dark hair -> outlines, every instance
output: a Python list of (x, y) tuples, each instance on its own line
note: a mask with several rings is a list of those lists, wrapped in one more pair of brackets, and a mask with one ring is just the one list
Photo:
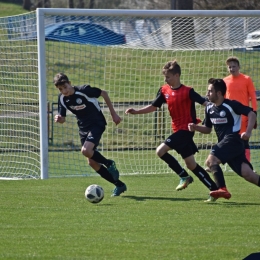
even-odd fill
[(208, 84), (212, 84), (216, 92), (220, 91), (224, 97), (226, 93), (226, 84), (223, 79), (219, 79), (211, 78), (208, 80)]
[(63, 73), (59, 73), (57, 74), (56, 74), (53, 80), (53, 82), (55, 86), (62, 85), (65, 83), (68, 83), (69, 81), (68, 77)]
[(172, 73), (174, 76), (174, 74), (178, 74), (181, 75), (181, 69), (179, 65), (176, 60), (172, 60), (174, 61), (170, 61), (165, 64), (163, 68), (162, 72), (164, 75), (168, 72)]
[(229, 62), (234, 62), (238, 64), (239, 67), (240, 65), (238, 58), (234, 56), (232, 56), (230, 57), (226, 60), (226, 64), (227, 66)]

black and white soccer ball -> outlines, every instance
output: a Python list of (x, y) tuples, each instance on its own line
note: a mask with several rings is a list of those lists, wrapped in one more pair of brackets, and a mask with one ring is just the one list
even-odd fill
[(102, 187), (98, 185), (94, 184), (93, 184), (89, 186), (88, 186), (85, 191), (85, 197), (89, 202), (94, 203), (98, 203), (102, 201), (104, 197), (104, 191)]

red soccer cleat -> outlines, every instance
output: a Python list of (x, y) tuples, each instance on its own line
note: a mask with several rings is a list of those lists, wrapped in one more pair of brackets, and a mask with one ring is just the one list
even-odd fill
[(210, 196), (211, 196), (216, 199), (221, 198), (230, 199), (231, 197), (231, 195), (226, 188), (221, 188), (217, 190), (215, 190), (210, 192)]

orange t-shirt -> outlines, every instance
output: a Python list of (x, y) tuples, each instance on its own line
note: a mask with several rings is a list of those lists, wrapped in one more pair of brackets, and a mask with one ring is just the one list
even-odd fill
[[(255, 88), (252, 79), (248, 76), (244, 74), (241, 73), (237, 76), (230, 75), (222, 79), (225, 81), (227, 88), (225, 98), (238, 101), (244, 105), (252, 107), (254, 111), (257, 111), (257, 101), (256, 97)], [(240, 133), (245, 132), (247, 124), (247, 117), (243, 116), (242, 117), (242, 122), (241, 129)]]

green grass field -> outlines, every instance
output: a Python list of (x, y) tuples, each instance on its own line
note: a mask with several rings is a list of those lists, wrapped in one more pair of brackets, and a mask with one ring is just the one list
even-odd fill
[[(168, 167), (156, 157), (154, 150), (148, 151), (104, 152), (104, 156), (111, 156), (118, 159), (119, 169), (123, 172), (131, 171), (140, 172), (151, 171), (159, 174), (122, 175), (121, 179), (128, 185), (128, 191), (121, 196), (114, 198), (109, 197), (113, 186), (101, 178), (96, 176), (69, 178), (51, 178), (46, 180), (10, 181), (0, 180), (0, 259), (6, 260), (21, 259), (58, 260), (99, 259), (116, 260), (138, 259), (160, 260), (164, 259), (171, 260), (241, 260), (252, 253), (260, 252), (259, 188), (248, 183), (228, 170), (225, 174), (227, 185), (233, 197), (229, 200), (220, 199), (216, 203), (208, 204), (203, 202), (208, 196), (208, 190), (195, 178), (195, 182), (184, 191), (174, 191), (180, 180), (173, 174), (160, 174), (160, 170)], [(171, 52), (156, 52), (123, 50), (112, 50), (107, 59), (122, 64), (131, 60), (133, 67), (129, 70), (124, 70), (119, 73), (113, 64), (108, 64), (109, 72), (104, 69), (96, 70), (104, 61), (98, 58), (103, 56), (103, 48), (83, 47), (76, 46), (71, 52), (76, 58), (72, 61), (61, 55), (63, 51), (70, 48), (69, 44), (59, 43), (47, 43), (48, 79), (48, 100), (55, 103), (58, 95), (51, 82), (54, 71), (64, 69), (70, 74), (77, 72), (71, 79), (83, 82), (88, 77), (102, 86), (104, 79), (95, 79), (96, 75), (106, 75), (106, 79), (113, 88), (111, 94), (113, 101), (135, 101), (143, 89), (132, 90), (134, 80), (142, 85), (146, 82), (156, 82), (160, 65), (157, 61), (166, 60), (176, 54)], [(56, 125), (53, 131), (54, 139), (50, 153), (50, 174), (61, 175), (65, 173), (77, 175), (86, 166), (86, 176), (89, 172), (84, 157), (79, 155), (80, 151), (54, 151), (56, 149), (70, 145), (79, 145), (77, 136), (69, 140), (65, 134), (71, 137), (75, 129), (69, 128), (59, 129)], [(115, 133), (110, 121), (106, 137), (106, 147), (134, 147), (139, 142), (138, 138), (126, 142), (124, 135), (141, 136), (146, 139), (144, 143), (149, 147), (156, 146), (157, 142), (149, 137), (153, 122), (153, 118), (134, 121), (125, 117), (122, 127), (124, 131)], [(7, 52), (10, 56), (9, 68), (25, 71), (30, 67), (35, 68), (35, 78), (30, 79), (31, 92), (37, 83), (36, 46), (34, 42), (31, 46), (23, 45), (1, 46), (0, 57), (3, 61)], [(217, 59), (216, 67), (222, 67), (223, 61), (229, 53), (209, 51), (203, 57), (198, 53), (178, 53), (180, 61), (192, 56), (193, 64), (200, 63), (199, 67), (191, 66), (184, 70), (184, 75), (192, 74), (201, 76), (184, 79), (197, 85), (206, 80), (214, 70), (207, 70), (208, 62), (202, 58), (208, 56), (210, 60)], [(90, 204), (84, 197), (84, 192), (87, 186), (95, 183), (101, 185), (105, 191), (105, 199), (99, 204)], [(241, 57), (245, 72), (250, 73), (259, 69), (259, 53), (238, 53)], [(24, 167), (24, 158), (28, 154), (20, 152), (16, 153), (0, 153), (0, 163), (7, 160), (14, 169)], [(27, 13), (19, 5), (0, 3), (0, 17)], [(28, 90), (26, 74), (23, 78), (7, 77), (7, 85), (15, 84), (20, 91)], [(16, 54), (33, 50), (27, 64), (16, 67)], [(19, 132), (24, 132), (22, 137), (26, 139), (31, 138), (31, 147), (37, 146), (17, 118), (8, 123), (18, 126)], [(153, 99), (158, 86), (148, 86), (151, 90), (146, 98)], [(125, 93), (118, 91), (122, 85), (120, 74), (125, 78), (124, 86), (130, 91)], [(36, 167), (37, 155), (32, 151), (30, 164)], [(252, 150), (254, 161), (258, 163), (259, 150)], [(142, 72), (150, 71), (144, 80), (136, 71)], [(147, 66), (141, 67), (138, 57), (145, 59)], [(89, 58), (96, 62), (86, 70)], [(205, 160), (207, 151), (201, 151), (199, 156)], [(256, 82), (260, 82), (259, 72), (254, 72)], [(4, 143), (10, 138), (1, 139), (0, 148), (4, 148)], [(1, 103), (5, 102), (5, 91), (0, 98)], [(218, 77), (226, 73), (224, 66)], [(31, 120), (31, 125), (36, 124), (37, 118)], [(14, 95), (19, 98), (18, 90)], [(156, 167), (151, 165), (156, 160)], [(64, 162), (72, 164), (71, 168)]]
[[(246, 182), (234, 174), (227, 173), (226, 178), (229, 189), (233, 197), (229, 200), (219, 199), (215, 204), (207, 204), (202, 201), (207, 198), (208, 190), (197, 180), (185, 190), (179, 192), (175, 191), (178, 181), (177, 176), (172, 174), (164, 175), (147, 175), (125, 176), (121, 178), (128, 185), (128, 191), (120, 197), (110, 198), (112, 185), (98, 177), (49, 179), (42, 181), (0, 181), (0, 191), (1, 195), (0, 206), (0, 259), (130, 259), (175, 259), (188, 260), (192, 259), (205, 260), (241, 260), (251, 253), (260, 252), (259, 197), (259, 188)], [(105, 199), (99, 204), (91, 204), (84, 197), (85, 187), (94, 183), (101, 185), (105, 191)]]

